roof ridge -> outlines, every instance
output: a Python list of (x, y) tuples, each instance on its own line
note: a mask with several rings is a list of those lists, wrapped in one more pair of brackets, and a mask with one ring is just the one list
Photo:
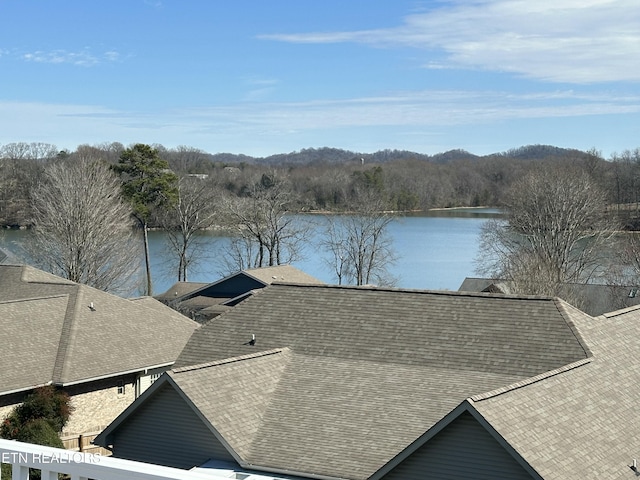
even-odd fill
[(629, 312), (640, 309), (640, 304), (636, 305), (634, 305), (620, 309), (611, 312), (607, 312), (600, 315), (602, 317), (607, 318), (611, 318), (629, 313)]
[(584, 351), (587, 357), (591, 357), (592, 353), (586, 341), (582, 336), (573, 320), (571, 318), (570, 308), (574, 310), (577, 313), (593, 319), (592, 317), (561, 299), (556, 297), (554, 299), (554, 303), (559, 312), (574, 336)]
[(519, 299), (530, 300), (551, 301), (556, 298), (552, 296), (517, 294), (499, 294), (483, 292), (475, 292), (451, 290), (414, 289), (408, 288), (391, 287), (368, 285), (363, 285), (359, 286), (353, 285), (314, 284), (280, 281), (271, 283), (272, 286), (290, 286), (310, 288), (318, 288), (342, 290), (379, 291), (405, 293), (427, 294), (443, 296), (469, 297), (503, 299)]
[[(20, 281), (25, 283), (32, 284), (62, 285), (69, 286), (75, 286), (79, 285), (78, 283), (55, 274), (26, 264), (18, 265), (21, 268)], [(29, 274), (42, 276), (46, 278), (37, 279), (29, 278)]]
[(281, 348), (277, 348), (233, 357), (192, 365), (175, 368), (170, 371), (173, 373), (181, 373), (213, 367), (242, 361), (276, 354), (291, 350), (287, 347), (283, 347)]
[(593, 357), (589, 357), (565, 365), (561, 367), (539, 374), (487, 392), (471, 396), (467, 399), (473, 402), (477, 402), (498, 396), (517, 389), (522, 388), (527, 386), (574, 369), (592, 362)]
[(79, 303), (78, 298), (80, 290), (80, 285), (76, 284), (73, 293), (68, 294), (69, 298), (61, 331), (56, 357), (54, 364), (52, 376), (52, 380), (54, 384), (59, 384), (64, 383), (64, 374), (66, 371), (67, 352), (71, 343), (71, 338), (75, 321), (79, 308)]

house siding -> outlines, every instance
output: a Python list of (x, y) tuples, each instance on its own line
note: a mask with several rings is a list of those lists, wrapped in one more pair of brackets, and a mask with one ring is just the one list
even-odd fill
[(530, 480), (534, 478), (476, 421), (470, 413), (464, 412), (456, 419), (382, 478), (386, 480), (454, 480), (458, 479), (493, 480)]
[(264, 283), (259, 282), (243, 274), (239, 274), (219, 283), (213, 285), (197, 292), (197, 294), (186, 296), (186, 298), (190, 298), (195, 295), (202, 296), (208, 296), (213, 298), (222, 297), (234, 297), (245, 293), (253, 289), (262, 288), (264, 287)]
[(4, 420), (13, 410), (17, 406), (22, 403), (22, 402), (26, 394), (25, 392), (11, 394), (0, 396), (0, 421)]
[[(62, 436), (82, 434), (101, 431), (108, 425), (135, 400), (135, 386), (137, 378), (135, 374), (117, 377), (65, 387), (64, 390), (70, 395), (73, 412), (62, 433)], [(124, 391), (120, 393), (118, 387), (123, 387)]]
[(116, 457), (185, 469), (201, 464), (210, 459), (235, 462), (234, 458), (177, 392), (168, 384), (164, 384), (141, 406), (139, 411), (120, 426), (109, 441), (113, 443), (113, 453)]
[[(61, 436), (67, 436), (94, 433), (102, 430), (108, 425), (135, 400), (135, 394), (136, 374), (132, 374), (89, 382), (61, 388), (70, 395), (70, 404), (73, 409), (68, 422), (62, 432)], [(29, 391), (0, 397), (0, 420), (5, 419), (16, 407), (22, 403), (25, 397), (34, 391)], [(124, 386), (124, 393), (119, 393), (118, 386)]]

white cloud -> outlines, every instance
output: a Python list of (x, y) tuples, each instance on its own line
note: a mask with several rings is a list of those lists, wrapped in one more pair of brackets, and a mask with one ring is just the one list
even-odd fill
[[(401, 92), (386, 96), (336, 100), (280, 103), (266, 102), (241, 103), (236, 105), (143, 112), (113, 110), (101, 106), (0, 102), (0, 144), (15, 141), (43, 141), (73, 150), (78, 144), (117, 141), (126, 144), (134, 142), (159, 143), (167, 146), (185, 144), (214, 149), (224, 145), (237, 145), (228, 149), (246, 153), (250, 144), (272, 143), (294, 138), (335, 138), (352, 128), (374, 131), (378, 128), (398, 127), (391, 130), (405, 132), (440, 131), (446, 127), (504, 125), (520, 119), (545, 121), (555, 119), (566, 119), (640, 113), (640, 97), (627, 94), (618, 96), (608, 91), (587, 93), (570, 90), (555, 90), (524, 94), (507, 93), (499, 91), (441, 91)], [(33, 132), (33, 137), (25, 138), (25, 132)]]
[(257, 101), (263, 101), (269, 97), (274, 93), (279, 82), (278, 80), (270, 78), (264, 78), (252, 77), (244, 79), (244, 83), (248, 86), (248, 89), (244, 96), (244, 101), (254, 102)]
[(108, 51), (104, 53), (104, 58), (108, 61), (117, 61), (120, 59), (120, 55), (118, 52), (114, 51)]
[(115, 51), (109, 51), (105, 52), (101, 55), (97, 55), (93, 53), (88, 49), (76, 52), (72, 52), (60, 49), (56, 50), (44, 51), (37, 51), (21, 54), (20, 58), (26, 61), (31, 62), (54, 64), (69, 64), (79, 66), (94, 66), (104, 62), (112, 62), (119, 60), (119, 53)]
[(635, 0), (481, 0), (443, 3), (440, 8), (407, 16), (402, 25), (393, 28), (347, 32), (329, 32), (265, 35), (260, 38), (299, 43), (321, 43), (354, 42), (370, 44), (376, 46), (407, 46), (421, 49), (443, 51), (447, 56), (448, 65), (442, 62), (432, 63), (427, 57), (424, 64), (431, 68), (455, 67), (510, 72), (531, 78), (554, 82), (587, 83), (640, 80), (640, 4)]

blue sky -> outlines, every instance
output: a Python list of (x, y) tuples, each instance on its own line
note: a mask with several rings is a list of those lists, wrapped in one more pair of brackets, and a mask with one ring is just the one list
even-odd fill
[(595, 148), (605, 155), (640, 146), (640, 2), (636, 0), (463, 0), (457, 1), (351, 0), (0, 0), (0, 145), (13, 142), (47, 142), (73, 151), (78, 145), (108, 142), (161, 144), (168, 148), (184, 145), (214, 153), (227, 152), (259, 156), (327, 146), (367, 153), (387, 148), (431, 154), (459, 148), (481, 155), (531, 144), (548, 144), (585, 150)]

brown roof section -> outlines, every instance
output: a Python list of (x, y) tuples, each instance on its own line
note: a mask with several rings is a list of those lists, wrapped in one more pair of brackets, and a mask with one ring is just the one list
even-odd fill
[[(272, 284), (194, 332), (169, 377), (181, 392), (231, 448), (244, 468), (288, 473), (292, 475), (328, 477), (362, 480), (370, 477), (469, 397), (498, 390), (571, 363), (589, 361), (590, 353), (573, 323), (590, 318), (558, 299), (549, 298), (354, 287)], [(137, 408), (131, 408), (104, 432), (113, 432)], [(255, 333), (255, 345), (249, 341)], [(137, 407), (143, 413), (143, 401)]]
[[(564, 302), (556, 299), (537, 297), (493, 296), (486, 294), (326, 286), (274, 284), (257, 292), (251, 297), (210, 322), (194, 333), (176, 362), (176, 366), (185, 366), (242, 355), (255, 350), (289, 347), (296, 353), (344, 358), (487, 372), (528, 377), (586, 357), (588, 353), (562, 306)], [(255, 346), (246, 345), (254, 333), (257, 341)]]
[[(150, 298), (131, 301), (84, 285), (77, 284), (27, 266), (0, 266), (0, 317), (4, 330), (13, 332), (3, 343), (3, 351), (12, 353), (1, 358), (6, 367), (0, 371), (0, 384), (4, 392), (22, 388), (26, 389), (49, 382), (62, 385), (139, 370), (152, 366), (171, 365), (198, 324)], [(25, 372), (29, 368), (33, 368), (33, 375), (21, 375), (13, 379), (13, 372)], [(32, 345), (21, 352), (19, 345)]]
[[(640, 304), (640, 285), (614, 285), (567, 283), (562, 286), (563, 294), (574, 303), (574, 306), (591, 316), (597, 316)], [(477, 292), (484, 292), (496, 294), (507, 294), (512, 292), (512, 283), (506, 280), (466, 277), (458, 291)]]
[(341, 478), (366, 479), (464, 399), (474, 392), (482, 392), (513, 381), (518, 377), (482, 372), (460, 371), (444, 368), (298, 354), (286, 348), (269, 350), (197, 366), (174, 369), (170, 374), (177, 385), (245, 463), (254, 467), (289, 470), (306, 475), (312, 474)]
[(638, 386), (640, 382), (640, 307), (632, 307), (624, 311), (608, 314), (592, 319), (577, 315), (575, 319), (577, 329), (590, 345), (593, 355), (589, 362), (579, 363), (573, 368), (566, 368), (538, 380), (471, 398), (472, 405), (521, 456), (545, 479), (574, 480), (589, 478), (625, 479), (634, 476), (628, 467), (634, 458), (638, 458), (640, 450), (640, 417), (638, 413)]
[(252, 269), (247, 269), (242, 271), (267, 284), (271, 284), (275, 282), (320, 285), (325, 283), (312, 276), (290, 265), (277, 265), (279, 266), (264, 267)]

